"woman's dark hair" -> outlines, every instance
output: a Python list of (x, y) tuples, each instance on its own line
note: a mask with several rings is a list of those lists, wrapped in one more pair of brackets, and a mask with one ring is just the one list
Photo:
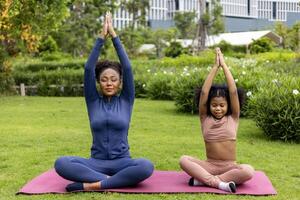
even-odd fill
[(122, 77), (122, 68), (120, 63), (118, 62), (106, 60), (101, 60), (103, 61), (98, 61), (96, 65), (95, 72), (96, 79), (99, 83), (99, 75), (105, 70), (109, 68), (110, 68), (116, 71), (120, 76), (121, 79)]
[[(212, 98), (215, 97), (223, 97), (227, 100), (228, 106), (228, 110), (226, 114), (227, 115), (233, 114), (232, 113), (231, 108), (231, 104), (230, 100), (229, 91), (227, 85), (212, 85), (209, 92), (208, 96), (207, 105), (207, 115), (210, 116), (212, 115), (210, 111), (210, 103)], [(238, 95), (240, 107), (240, 109), (242, 108), (245, 98), (245, 93), (243, 88), (238, 88)], [(201, 88), (196, 88), (195, 91), (195, 101), (198, 109), (199, 106), (199, 102), (201, 93)]]

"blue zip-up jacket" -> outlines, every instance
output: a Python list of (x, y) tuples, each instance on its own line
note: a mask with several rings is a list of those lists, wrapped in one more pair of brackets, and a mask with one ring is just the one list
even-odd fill
[(123, 72), (123, 86), (120, 95), (111, 97), (110, 101), (104, 96), (98, 93), (96, 86), (95, 67), (99, 57), (101, 48), (105, 42), (102, 38), (98, 38), (87, 62), (85, 66), (84, 77), (84, 89), (89, 118), (93, 139), (91, 150), (91, 157), (98, 159), (113, 159), (125, 157), (130, 157), (128, 141), (127, 137), (135, 95), (133, 77), (130, 62), (118, 36), (112, 39), (112, 40), (121, 64)]

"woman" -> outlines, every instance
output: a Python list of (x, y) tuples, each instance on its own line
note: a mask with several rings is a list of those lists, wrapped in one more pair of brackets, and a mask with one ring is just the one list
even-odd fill
[[(129, 151), (129, 147), (127, 138), (130, 120), (135, 96), (132, 69), (128, 57), (122, 46), (119, 38), (116, 34), (112, 25), (111, 13), (107, 13), (100, 37), (96, 41), (94, 48), (85, 66), (84, 77), (84, 91), (93, 138), (93, 143), (91, 149), (91, 158), (88, 159), (79, 157), (70, 156), (62, 157), (56, 160), (55, 165), (55, 169), (58, 174), (64, 178), (75, 182), (66, 187), (67, 191), (85, 190), (87, 191), (111, 188), (116, 188), (135, 185), (151, 176), (154, 168), (152, 163), (148, 160), (144, 159), (131, 159)], [(108, 34), (112, 37), (113, 44), (119, 57), (120, 63), (108, 61), (97, 62), (102, 47)], [(97, 91), (95, 81), (95, 77), (100, 85), (101, 95)], [(118, 94), (122, 84), (122, 89), (119, 95)]]
[[(254, 174), (254, 169), (249, 164), (236, 164), (236, 138), (239, 120), (240, 110), (240, 106), (242, 103), (242, 95), (239, 95), (232, 75), (229, 69), (225, 63), (223, 55), (218, 47), (217, 49), (215, 63), (207, 77), (202, 87), (202, 89), (197, 96), (202, 133), (205, 143), (207, 160), (202, 160), (189, 156), (184, 155), (180, 159), (180, 165), (182, 169), (192, 177), (189, 182), (189, 185), (193, 186), (198, 185), (205, 185), (233, 193), (236, 192), (236, 184), (240, 184), (252, 178)], [(225, 76), (228, 87), (212, 85), (213, 80), (221, 66)]]

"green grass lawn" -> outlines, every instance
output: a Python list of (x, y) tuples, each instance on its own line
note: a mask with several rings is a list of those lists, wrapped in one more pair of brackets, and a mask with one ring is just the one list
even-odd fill
[[(86, 157), (90, 155), (91, 136), (84, 98), (79, 98), (15, 97), (0, 97), (0, 200), (17, 199), (136, 199), (240, 199), (300, 199), (300, 144), (288, 144), (276, 141), (271, 141), (264, 137), (262, 131), (256, 127), (254, 122), (249, 119), (241, 119), (238, 136), (238, 161), (242, 163), (250, 163), (255, 169), (264, 171), (269, 177), (277, 191), (279, 195), (262, 197), (227, 195), (197, 194), (164, 194), (148, 195), (105, 193), (87, 193), (58, 195), (37, 195), (33, 196), (21, 195), (14, 195), (25, 183), (41, 173), (53, 167), (54, 160), (58, 157), (64, 155), (76, 155)], [(136, 99), (129, 134), (129, 140), (132, 158), (145, 157), (154, 162), (156, 170), (180, 170), (178, 163), (179, 157), (184, 154), (191, 155), (204, 159), (205, 155), (202, 137), (200, 133), (199, 117), (177, 113), (172, 101), (153, 101), (141, 99)]]

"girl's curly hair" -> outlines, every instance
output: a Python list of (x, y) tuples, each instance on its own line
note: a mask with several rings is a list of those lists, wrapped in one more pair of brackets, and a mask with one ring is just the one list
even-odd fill
[[(223, 97), (227, 100), (228, 106), (228, 110), (226, 114), (227, 115), (228, 115), (232, 114), (231, 107), (231, 105), (229, 93), (228, 86), (224, 84), (225, 85), (216, 85), (216, 84), (211, 86), (208, 96), (207, 105), (207, 115), (210, 116), (212, 115), (210, 111), (210, 103), (212, 98), (215, 97)], [(244, 103), (245, 97), (245, 92), (243, 88), (238, 88), (238, 96), (239, 100), (240, 108), (241, 109)], [(197, 106), (198, 107), (199, 107), (199, 103), (201, 91), (201, 88), (196, 88), (195, 91), (195, 102)]]

